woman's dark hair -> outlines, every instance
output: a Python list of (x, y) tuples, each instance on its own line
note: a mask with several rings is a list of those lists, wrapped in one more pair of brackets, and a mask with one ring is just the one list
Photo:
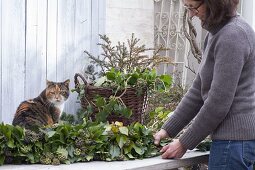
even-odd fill
[(237, 7), (239, 3), (239, 0), (203, 0), (206, 6), (207, 10), (206, 17), (204, 25), (206, 27), (209, 29), (214, 26), (218, 25), (225, 21), (229, 20), (230, 18), (236, 15), (236, 13)]

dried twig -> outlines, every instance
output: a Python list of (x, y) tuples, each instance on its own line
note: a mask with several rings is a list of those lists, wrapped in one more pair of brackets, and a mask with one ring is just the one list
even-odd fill
[[(185, 37), (187, 38), (189, 42), (191, 47), (191, 51), (194, 57), (197, 59), (198, 63), (200, 63), (202, 58), (202, 54), (201, 51), (198, 46), (196, 40), (196, 36), (197, 34), (195, 29), (190, 18), (188, 17), (187, 16), (187, 10), (184, 11), (183, 22), (183, 29)], [(186, 23), (188, 23), (188, 30), (186, 27)]]

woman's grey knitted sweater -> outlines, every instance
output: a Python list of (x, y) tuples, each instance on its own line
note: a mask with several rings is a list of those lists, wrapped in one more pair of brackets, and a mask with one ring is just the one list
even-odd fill
[(202, 141), (206, 137), (211, 134), (212, 139), (227, 140), (250, 140), (255, 139), (255, 32), (241, 17), (237, 16), (230, 19), (229, 21), (210, 30), (206, 38), (204, 47), (203, 56), (197, 75), (191, 87), (183, 98), (171, 117), (165, 123), (162, 128), (166, 130), (170, 137), (174, 137), (194, 118), (191, 125), (187, 129), (179, 138), (182, 145), (188, 149), (192, 149)]

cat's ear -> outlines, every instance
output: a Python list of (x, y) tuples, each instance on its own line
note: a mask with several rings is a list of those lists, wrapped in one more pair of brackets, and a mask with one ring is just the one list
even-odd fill
[(46, 80), (46, 83), (47, 87), (51, 85), (52, 83), (53, 85), (53, 82), (48, 80)]
[(67, 86), (68, 88), (70, 81), (70, 79), (66, 79), (68, 80), (64, 81), (65, 86)]

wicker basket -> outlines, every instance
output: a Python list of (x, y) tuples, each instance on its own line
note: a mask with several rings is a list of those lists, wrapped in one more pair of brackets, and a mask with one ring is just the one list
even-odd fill
[[(130, 124), (134, 122), (138, 122), (142, 123), (142, 117), (147, 107), (147, 91), (145, 88), (142, 93), (142, 94), (138, 95), (136, 89), (134, 88), (127, 88), (125, 92), (121, 97), (122, 100), (127, 107), (132, 110), (132, 115), (128, 118), (122, 117), (115, 114), (110, 114), (107, 119), (110, 122), (118, 121), (122, 122), (126, 125)], [(75, 86), (77, 90), (80, 85), (78, 78), (80, 78), (83, 82), (85, 86), (84, 85), (84, 90), (85, 92), (83, 96), (81, 96), (81, 107), (85, 109), (86, 109), (89, 104), (93, 105), (91, 103), (96, 95), (99, 95), (106, 98), (109, 98), (113, 93), (112, 89), (108, 88), (100, 87), (93, 86), (88, 84), (84, 77), (80, 74), (76, 73), (74, 77)], [(121, 95), (123, 92), (120, 91), (117, 95)], [(93, 109), (97, 110), (96, 108)]]

